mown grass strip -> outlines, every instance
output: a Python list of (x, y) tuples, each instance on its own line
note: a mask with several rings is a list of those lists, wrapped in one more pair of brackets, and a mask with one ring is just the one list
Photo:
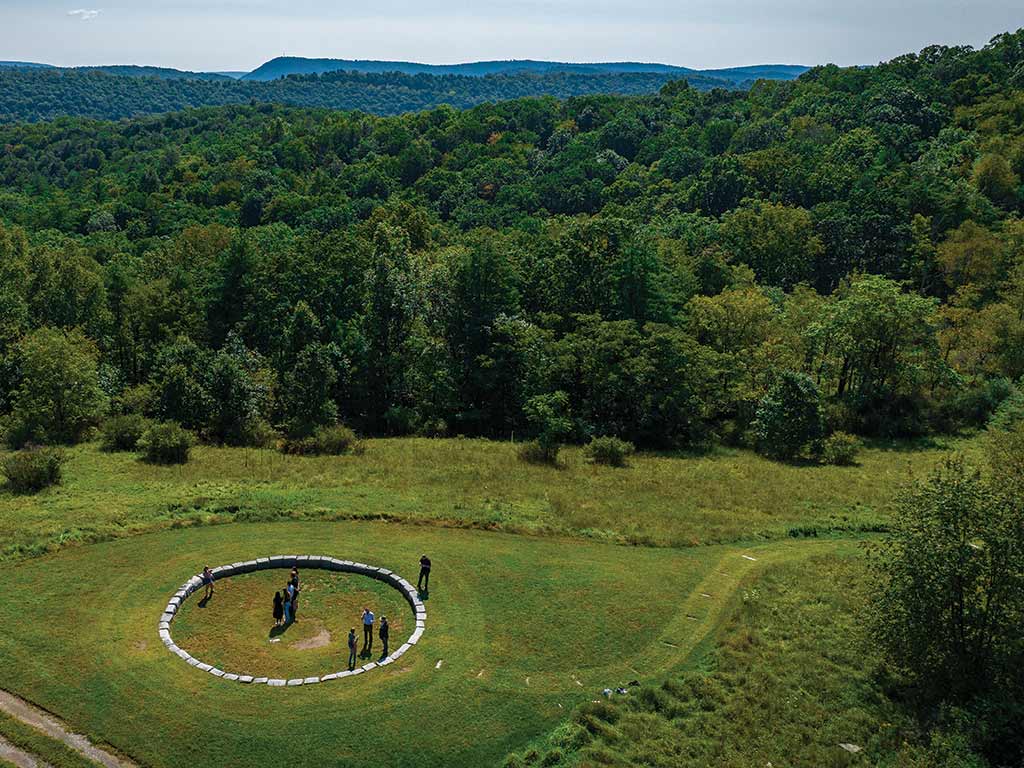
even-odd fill
[[(21, 722), (4, 712), (0, 712), (0, 734), (13, 745), (35, 756), (55, 768), (99, 768), (97, 764), (85, 758), (66, 745), (51, 738), (34, 728)], [(0, 765), (7, 765), (1, 761)]]

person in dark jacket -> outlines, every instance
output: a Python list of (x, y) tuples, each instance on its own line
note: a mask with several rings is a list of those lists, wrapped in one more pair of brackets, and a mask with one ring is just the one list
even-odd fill
[(380, 620), (378, 633), (382, 646), (382, 659), (388, 657), (389, 627), (388, 621), (386, 616), (382, 616)]
[(348, 637), (349, 660), (348, 662), (349, 670), (353, 670), (356, 664), (357, 646), (357, 640), (355, 628), (351, 628)]
[(284, 611), (282, 595), (280, 591), (275, 593), (273, 604), (273, 615), (275, 622), (275, 626), (280, 626), (283, 620)]
[(423, 554), (420, 559), (420, 570), (418, 582), (418, 591), (425, 593), (429, 591), (429, 579), (431, 567), (431, 562), (429, 558), (426, 554)]

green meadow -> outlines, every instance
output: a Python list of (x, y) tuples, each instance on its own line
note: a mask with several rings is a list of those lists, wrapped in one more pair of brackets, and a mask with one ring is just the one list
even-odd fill
[[(72, 449), (62, 485), (34, 496), (0, 495), (0, 525), (7, 546), (0, 616), (0, 686), (59, 716), (80, 732), (145, 766), (473, 766), (501, 764), (507, 755), (541, 750), (610, 688), (654, 689), (681, 675), (704, 676), (763, 574), (808, 572), (789, 599), (795, 607), (815, 601), (813, 562), (856, 559), (860, 542), (885, 526), (891, 496), (910, 478), (925, 474), (952, 445), (873, 445), (854, 468), (775, 464), (743, 451), (691, 456), (640, 455), (625, 469), (592, 466), (570, 449), (557, 470), (518, 463), (513, 445), (469, 440), (371, 440), (363, 456), (309, 459), (256, 450), (200, 448), (183, 468), (158, 468), (87, 445)], [(156, 625), (163, 606), (180, 584), (203, 567), (281, 553), (325, 554), (387, 567), (414, 581), (423, 551), (434, 559), (426, 634), (398, 663), (352, 678), (287, 690), (230, 683), (191, 668), (162, 647)], [(221, 581), (205, 609), (192, 596), (171, 627), (175, 640), (194, 655), (231, 671), (269, 676), (320, 675), (345, 668), (344, 635), (364, 604), (393, 618), (393, 647), (411, 632), (412, 615), (398, 592), (356, 575), (306, 571), (298, 624), (279, 634), (272, 629), (271, 599), (287, 574), (272, 570)], [(585, 764), (606, 749), (598, 741), (563, 758)]]
[(927, 471), (952, 448), (971, 446), (956, 440), (878, 443), (862, 453), (857, 466), (843, 467), (775, 463), (748, 451), (722, 449), (691, 456), (640, 454), (624, 470), (587, 464), (580, 449), (563, 449), (558, 469), (517, 461), (515, 444), (481, 440), (369, 439), (364, 456), (295, 457), (264, 449), (197, 447), (187, 465), (164, 467), (143, 463), (130, 453), (103, 453), (93, 443), (69, 449), (64, 484), (33, 496), (17, 496), (0, 489), (0, 553), (9, 558), (154, 530), (200, 524), (286, 520), (331, 520), (364, 519), (544, 535), (561, 535), (624, 544), (677, 547), (802, 535), (874, 531), (884, 526), (893, 490)]

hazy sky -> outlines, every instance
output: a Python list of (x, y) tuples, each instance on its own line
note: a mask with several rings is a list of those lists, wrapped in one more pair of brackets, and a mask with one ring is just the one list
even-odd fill
[(634, 60), (663, 62), (701, 68), (757, 63), (868, 64), (934, 43), (982, 45), (995, 34), (1024, 26), (1024, 4), (1019, 0), (760, 0), (407, 0), (166, 0), (157, 3), (146, 0), (0, 0), (0, 60), (24, 60), (66, 65), (137, 63), (197, 70), (248, 70), (277, 55), (402, 60), (444, 63), (484, 59), (527, 58), (584, 61)]

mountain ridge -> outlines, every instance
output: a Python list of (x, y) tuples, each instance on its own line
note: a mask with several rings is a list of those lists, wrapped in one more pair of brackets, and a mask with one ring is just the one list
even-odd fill
[(492, 60), (447, 64), (427, 64), (416, 62), (361, 59), (308, 58), (304, 57), (283, 56), (271, 59), (242, 77), (243, 80), (267, 81), (298, 74), (322, 74), (338, 71), (350, 71), (368, 73), (400, 72), (404, 74), (455, 74), (478, 77), (490, 74), (506, 74), (567, 72), (575, 74), (622, 73), (651, 73), (707, 76), (735, 82), (761, 78), (791, 80), (811, 68), (803, 65), (781, 64), (761, 64), (705, 70), (653, 62), (565, 62), (525, 59)]

